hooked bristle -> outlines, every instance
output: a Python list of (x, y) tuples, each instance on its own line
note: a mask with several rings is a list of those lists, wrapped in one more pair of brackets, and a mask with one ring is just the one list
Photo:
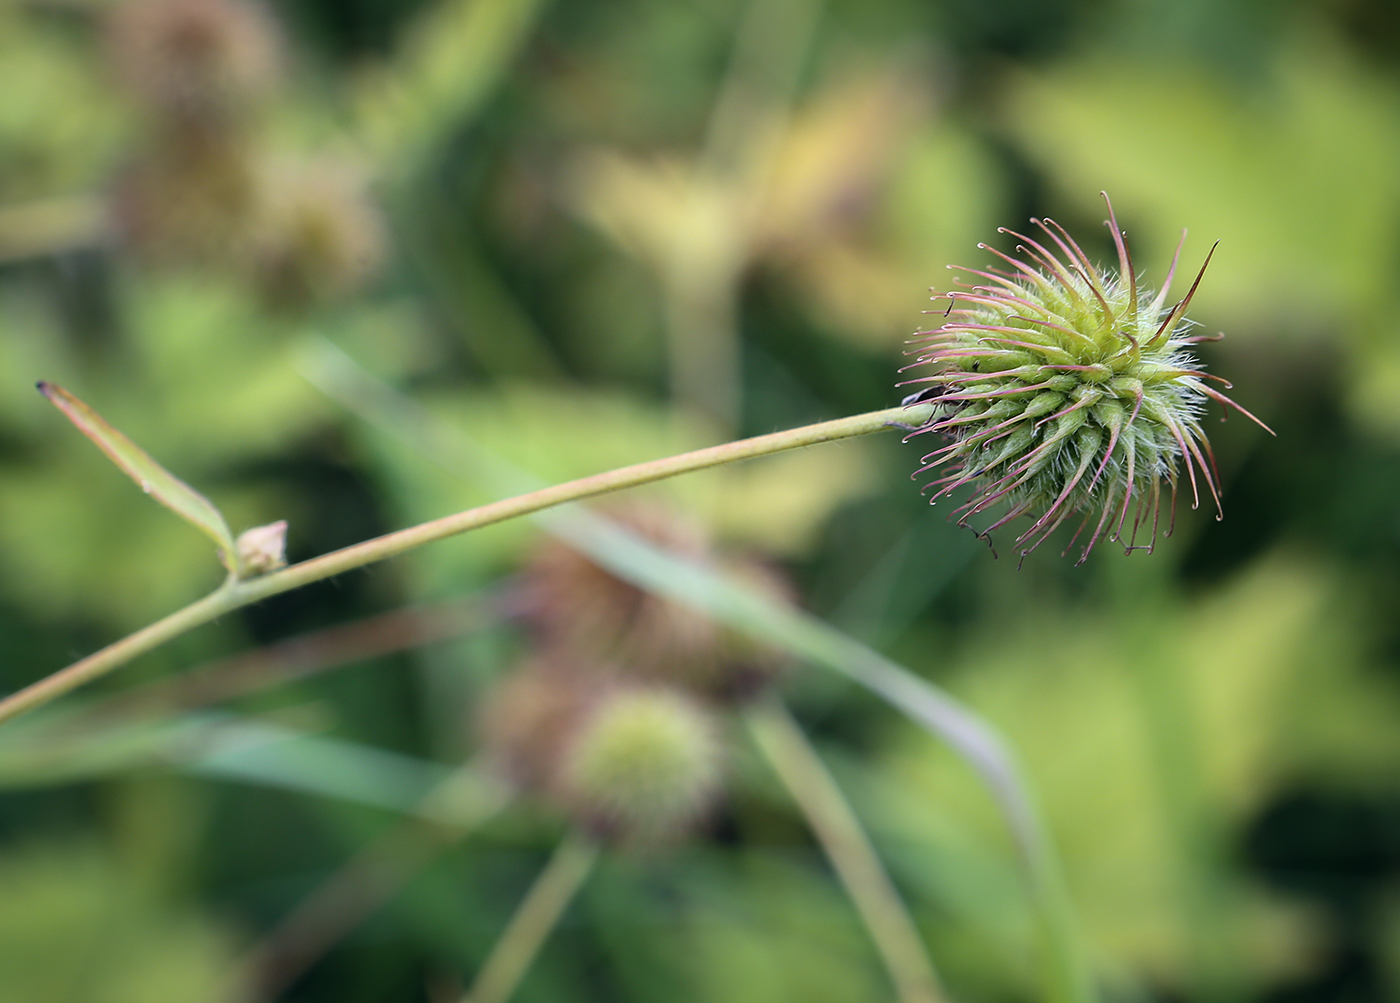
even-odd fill
[[(1203, 382), (1208, 378), (1188, 347), (1200, 341), (1185, 313), (1215, 250), (1214, 246), (1186, 296), (1170, 308), (1164, 307), (1177, 258), (1160, 293), (1139, 286), (1128, 243), (1109, 202), (1107, 224), (1119, 259), (1117, 271), (1095, 265), (1065, 229), (1049, 218), (1030, 221), (1044, 233), (1041, 241), (1005, 228), (1025, 262), (979, 243), (1015, 269), (961, 270), (985, 281), (951, 290), (944, 325), (915, 337), (917, 361), (905, 368), (933, 367), (933, 373), (903, 382), (923, 387), (914, 397), (938, 402), (934, 416), (910, 436), (932, 432), (949, 441), (924, 457), (917, 475), (939, 467), (944, 475), (924, 486), (932, 503), (968, 485), (974, 494), (955, 511), (960, 526), (1002, 504), (1006, 513), (977, 533), (983, 537), (1024, 515), (1033, 522), (1014, 542), (1024, 558), (1074, 515), (1084, 515), (1066, 553), (1093, 523), (1079, 562), (1104, 538), (1121, 542), (1126, 551), (1154, 548), (1160, 527), (1161, 485), (1166, 482), (1174, 505), (1182, 466), (1196, 508), (1205, 489), (1221, 517), (1219, 477), (1201, 422), (1208, 399), (1237, 410), (1270, 431), (1249, 412)], [(1146, 543), (1138, 545), (1138, 533), (1151, 523)]]

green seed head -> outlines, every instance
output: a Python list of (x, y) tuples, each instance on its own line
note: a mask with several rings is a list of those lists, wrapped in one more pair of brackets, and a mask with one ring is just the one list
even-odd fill
[(635, 688), (616, 692), (599, 702), (569, 744), (561, 777), (561, 793), (586, 823), (607, 833), (650, 841), (675, 833), (701, 815), (719, 789), (721, 755), (717, 731), (711, 716), (694, 701), (678, 691), (662, 688)]
[(1195, 508), (1207, 490), (1220, 514), (1218, 476), (1210, 446), (1199, 423), (1208, 398), (1257, 420), (1206, 382), (1207, 377), (1189, 347), (1206, 340), (1184, 316), (1211, 255), (1184, 299), (1166, 306), (1180, 245), (1159, 294), (1139, 284), (1122, 230), (1118, 227), (1110, 203), (1108, 223), (1118, 253), (1119, 271), (1096, 267), (1064, 229), (1049, 219), (1032, 221), (1044, 234), (1040, 241), (1009, 230), (1026, 262), (994, 251), (1011, 269), (965, 270), (982, 281), (948, 293), (947, 323), (915, 338), (917, 361), (907, 368), (931, 367), (933, 372), (906, 382), (925, 386), (905, 402), (932, 401), (939, 405), (932, 418), (912, 434), (933, 433), (947, 441), (925, 457), (916, 477), (941, 466), (943, 476), (927, 485), (934, 501), (970, 485), (974, 495), (956, 510), (961, 525), (1001, 504), (1006, 510), (978, 535), (988, 538), (992, 531), (1024, 515), (1033, 522), (1014, 542), (1024, 557), (1076, 514), (1083, 518), (1070, 546), (1092, 525), (1080, 562), (1104, 536), (1134, 550), (1140, 527), (1150, 552), (1158, 535), (1163, 480), (1168, 484), (1174, 509), (1180, 467), (1184, 465)]

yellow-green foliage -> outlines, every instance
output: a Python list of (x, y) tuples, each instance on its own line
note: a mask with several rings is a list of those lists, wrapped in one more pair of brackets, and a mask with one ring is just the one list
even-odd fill
[(214, 1003), (238, 999), (238, 986), (228, 981), (234, 956), (230, 934), (198, 911), (164, 902), (97, 845), (62, 843), (9, 848), (0, 859), (0, 998), (5, 1003), (58, 1003), (79, 999), (93, 1003), (151, 1003), (156, 1000), (208, 1000)]

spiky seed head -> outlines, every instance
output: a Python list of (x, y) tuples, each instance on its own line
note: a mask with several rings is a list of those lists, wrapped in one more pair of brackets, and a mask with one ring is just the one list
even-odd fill
[(603, 833), (627, 840), (650, 842), (674, 835), (701, 816), (719, 791), (722, 758), (718, 730), (712, 715), (694, 699), (669, 687), (631, 687), (617, 690), (598, 701), (568, 744), (560, 777), (560, 793), (582, 823)]
[[(1184, 467), (1194, 509), (1207, 492), (1220, 517), (1219, 480), (1212, 451), (1200, 424), (1208, 398), (1264, 424), (1205, 381), (1222, 379), (1205, 374), (1189, 346), (1215, 338), (1198, 335), (1184, 315), (1210, 260), (1210, 253), (1185, 298), (1168, 307), (1167, 298), (1180, 251), (1178, 247), (1160, 293), (1139, 284), (1125, 238), (1109, 203), (1107, 223), (1117, 251), (1118, 271), (1096, 266), (1062, 227), (1048, 219), (1032, 219), (1040, 239), (1007, 230), (1025, 261), (991, 249), (1007, 266), (964, 270), (980, 280), (945, 294), (950, 301), (942, 327), (915, 336), (917, 361), (904, 368), (933, 371), (905, 382), (924, 387), (913, 398), (937, 403), (933, 417), (910, 435), (931, 433), (945, 442), (924, 457), (915, 478), (939, 468), (942, 476), (925, 486), (935, 501), (969, 485), (973, 496), (956, 510), (960, 525), (995, 508), (1001, 515), (978, 533), (981, 537), (1022, 516), (1033, 522), (1014, 542), (1024, 558), (1069, 518), (1083, 516), (1066, 552), (1090, 528), (1079, 559), (1081, 563), (1102, 537), (1121, 542), (1127, 551), (1153, 548), (1159, 531), (1163, 481), (1170, 491), (1173, 517), (1180, 467)], [(1141, 529), (1147, 542), (1136, 544)]]

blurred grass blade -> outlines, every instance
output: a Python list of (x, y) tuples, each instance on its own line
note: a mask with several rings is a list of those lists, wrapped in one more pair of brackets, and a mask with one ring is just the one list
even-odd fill
[(471, 119), (505, 73), (534, 28), (544, 0), (452, 0), (434, 6), (411, 27), (406, 40), (389, 64), (366, 76), (358, 107), (361, 137), (392, 175), (418, 163), (426, 152), (431, 151), (446, 132)]
[[(695, 607), (722, 624), (840, 674), (874, 692), (948, 746), (974, 770), (995, 801), (1015, 841), (1029, 896), (1037, 911), (1046, 1003), (1082, 1003), (1095, 999), (1089, 968), (1055, 849), (1043, 825), (1015, 755), (991, 725), (936, 685), (805, 611), (777, 601), (698, 562), (663, 551), (623, 527), (579, 505), (567, 505), (538, 513), (531, 517), (610, 572), (642, 588)], [(319, 339), (310, 344), (302, 369), (318, 388), (374, 426), (403, 440), (442, 468), (504, 495), (532, 488), (535, 478), (482, 448), (468, 436), (369, 375), (332, 343)]]
[(236, 546), (231, 532), (222, 514), (209, 500), (169, 472), (125, 435), (108, 423), (88, 405), (58, 385), (41, 380), (37, 385), (38, 390), (57, 407), (121, 469), (141, 487), (143, 491), (206, 534), (216, 544), (222, 564), (233, 573), (237, 570)]
[(180, 769), (195, 773), (359, 803), (401, 813), (415, 813), (428, 794), (452, 773), (449, 767), (349, 741), (311, 734), (263, 721), (243, 720), (210, 729), (202, 748), (181, 756)]
[(479, 770), (468, 770), (261, 720), (222, 713), (196, 712), (156, 721), (119, 722), (105, 727), (94, 727), (78, 713), (66, 713), (33, 719), (24, 726), (7, 730), (0, 739), (0, 790), (23, 790), (163, 767), (219, 779), (298, 792), (383, 809), (447, 826), (474, 825), (483, 812), (494, 812), (506, 799), (505, 789)]
[(898, 1003), (945, 1003), (949, 1001), (920, 933), (856, 814), (806, 736), (780, 700), (771, 700), (746, 709), (745, 720), (754, 741), (797, 804), (858, 911), (894, 983)]

